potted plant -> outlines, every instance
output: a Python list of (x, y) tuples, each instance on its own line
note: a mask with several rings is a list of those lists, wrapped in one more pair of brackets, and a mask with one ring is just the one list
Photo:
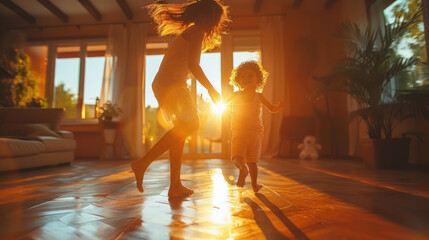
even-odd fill
[(20, 107), (25, 106), (28, 100), (38, 92), (38, 78), (31, 69), (30, 58), (27, 54), (17, 49), (9, 48), (4, 50), (0, 51), (0, 107)]
[(100, 108), (100, 113), (99, 118), (101, 122), (101, 126), (103, 130), (102, 132), (104, 141), (101, 151), (100, 156), (100, 160), (106, 157), (107, 146), (113, 146), (115, 156), (121, 155), (121, 151), (119, 146), (117, 142), (120, 135), (121, 129), (121, 122), (117, 121), (113, 121), (114, 118), (119, 119), (122, 115), (122, 109), (115, 104), (110, 101), (105, 102)]
[(100, 117), (99, 115), (100, 120), (108, 122), (110, 122), (115, 118), (120, 118), (122, 114), (122, 109), (115, 104), (114, 104), (110, 101), (105, 102), (100, 109)]
[(316, 89), (311, 95), (316, 98), (325, 94), (330, 91), (343, 91), (350, 95), (358, 104), (358, 110), (352, 113), (352, 118), (357, 116), (364, 121), (370, 139), (360, 141), (360, 154), (366, 165), (374, 167), (401, 167), (407, 165), (410, 139), (405, 137), (397, 138), (393, 137), (393, 130), (398, 123), (407, 118), (421, 116), (428, 116), (424, 105), (412, 101), (408, 101), (393, 94), (390, 85), (392, 78), (407, 71), (413, 66), (420, 64), (419, 58), (414, 56), (407, 58), (401, 56), (396, 53), (394, 48), (396, 43), (405, 33), (409, 27), (421, 21), (422, 13), (422, 8), (420, 8), (408, 18), (397, 16), (394, 22), (377, 29), (366, 28), (362, 29), (356, 24), (346, 22), (343, 26), (343, 33), (340, 37), (345, 40), (347, 55), (339, 60), (334, 69), (334, 74), (320, 78), (315, 78), (323, 83), (320, 88)]

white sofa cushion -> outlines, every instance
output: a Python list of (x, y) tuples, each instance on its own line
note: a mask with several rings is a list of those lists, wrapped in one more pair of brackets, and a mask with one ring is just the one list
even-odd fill
[(60, 138), (45, 136), (38, 136), (40, 137), (36, 137), (45, 145), (45, 152), (50, 152), (69, 151), (74, 151), (76, 147), (76, 142), (72, 139)]
[(0, 136), (0, 157), (11, 157), (24, 156), (29, 155), (38, 154), (45, 151), (46, 149), (45, 145), (43, 142), (36, 140), (28, 140), (9, 138), (1, 138)]

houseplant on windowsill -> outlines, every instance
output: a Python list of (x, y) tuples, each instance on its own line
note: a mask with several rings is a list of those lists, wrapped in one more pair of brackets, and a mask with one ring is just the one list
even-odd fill
[(122, 114), (122, 109), (115, 104), (114, 104), (110, 101), (105, 102), (100, 109), (100, 114), (99, 119), (102, 121), (106, 122), (110, 122), (114, 119), (116, 118), (120, 118)]
[(393, 130), (398, 123), (407, 118), (422, 116), (428, 120), (427, 110), (421, 102), (397, 98), (396, 94), (392, 94), (390, 83), (392, 78), (409, 70), (413, 66), (420, 64), (419, 58), (413, 56), (406, 58), (398, 55), (394, 50), (395, 44), (404, 34), (409, 27), (421, 21), (422, 15), (422, 8), (420, 8), (408, 18), (397, 17), (393, 24), (388, 24), (378, 29), (372, 29), (368, 27), (361, 29), (358, 25), (347, 22), (343, 25), (344, 34), (339, 36), (345, 40), (347, 56), (339, 60), (332, 75), (315, 79), (322, 82), (321, 87), (313, 91), (312, 97), (316, 98), (331, 91), (342, 91), (350, 95), (358, 105), (358, 109), (352, 113), (352, 117), (359, 117), (364, 121), (368, 131), (369, 140), (362, 140), (360, 144), (360, 154), (366, 165), (374, 167), (401, 167), (407, 165), (410, 140), (404, 136), (396, 139), (393, 135)]

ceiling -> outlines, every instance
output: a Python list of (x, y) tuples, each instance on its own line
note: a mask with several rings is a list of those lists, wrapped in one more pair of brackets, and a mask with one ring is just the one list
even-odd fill
[[(16, 28), (71, 25), (99, 24), (106, 23), (113, 23), (131, 21), (149, 21), (147, 15), (143, 7), (155, 1), (152, 0), (0, 0), (0, 20), (3, 26), (9, 29)], [(305, 7), (324, 9), (330, 8), (338, 0), (224, 0), (223, 2), (230, 7), (230, 13), (232, 18), (237, 17), (267, 15), (279, 14), (283, 13), (288, 9), (297, 9)], [(164, 0), (168, 3), (182, 3), (186, 0)]]

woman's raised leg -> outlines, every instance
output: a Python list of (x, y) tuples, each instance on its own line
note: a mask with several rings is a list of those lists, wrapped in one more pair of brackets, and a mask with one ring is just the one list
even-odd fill
[(170, 149), (174, 146), (183, 141), (185, 138), (198, 129), (199, 125), (197, 121), (196, 125), (194, 122), (190, 122), (185, 125), (178, 125), (174, 127), (170, 130), (163, 136), (159, 140), (142, 158), (135, 161), (131, 163), (131, 167), (135, 175), (137, 187), (140, 192), (144, 192), (143, 191), (142, 183), (144, 174), (147, 168), (155, 159), (166, 151)]

